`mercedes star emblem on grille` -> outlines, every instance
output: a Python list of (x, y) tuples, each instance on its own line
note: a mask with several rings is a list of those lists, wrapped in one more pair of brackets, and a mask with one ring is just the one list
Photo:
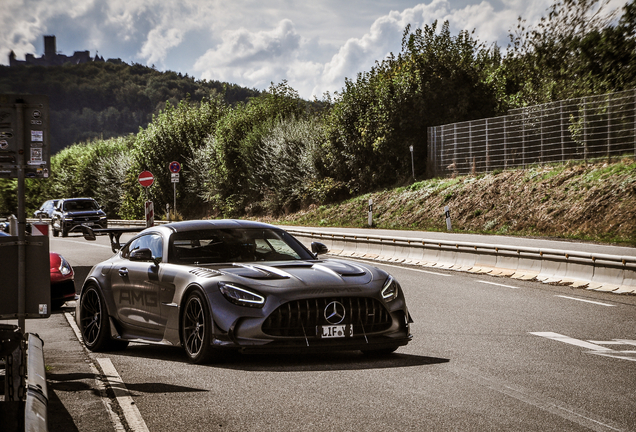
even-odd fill
[(345, 308), (343, 304), (337, 301), (331, 301), (325, 308), (324, 312), (324, 316), (327, 322), (333, 325), (341, 323), (344, 320), (346, 312)]

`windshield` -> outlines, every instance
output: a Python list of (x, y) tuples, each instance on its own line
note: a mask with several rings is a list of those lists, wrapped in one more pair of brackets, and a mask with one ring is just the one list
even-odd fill
[(99, 210), (99, 207), (95, 201), (91, 200), (75, 200), (73, 201), (65, 201), (63, 204), (63, 210), (72, 212), (75, 211), (86, 211)]
[(180, 264), (207, 264), (231, 262), (281, 261), (315, 259), (296, 239), (289, 234), (281, 230), (271, 229), (209, 229), (174, 233), (170, 239), (169, 262)]

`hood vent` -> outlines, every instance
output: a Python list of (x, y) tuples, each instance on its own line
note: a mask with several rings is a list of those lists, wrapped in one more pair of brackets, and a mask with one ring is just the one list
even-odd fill
[(205, 278), (210, 278), (218, 276), (222, 274), (221, 272), (215, 270), (203, 268), (196, 268), (191, 270), (188, 272), (198, 277)]

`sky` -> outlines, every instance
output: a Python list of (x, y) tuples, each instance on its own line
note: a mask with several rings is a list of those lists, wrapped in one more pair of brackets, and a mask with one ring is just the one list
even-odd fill
[[(44, 51), (43, 35), (56, 35), (57, 52), (71, 56), (73, 52), (89, 50), (91, 56), (98, 54), (106, 59), (119, 58), (129, 64), (136, 63), (190, 75), (198, 79), (218, 80), (260, 90), (285, 80), (305, 99), (321, 98), (324, 92), (335, 93), (343, 88), (346, 77), (352, 79), (392, 53), (400, 53), (403, 30), (409, 23), (413, 29), (435, 22), (449, 21), (452, 36), (463, 30), (474, 31), (473, 37), (488, 44), (496, 43), (503, 48), (508, 47), (509, 33), (516, 27), (518, 16), (533, 24), (546, 14), (554, 0), (431, 0), (424, 2), (409, 0), (161, 0), (0, 0), (0, 64), (7, 65), (11, 49), (21, 61), (28, 52), (40, 58)], [(609, 10), (622, 7), (626, 0), (610, 0)]]

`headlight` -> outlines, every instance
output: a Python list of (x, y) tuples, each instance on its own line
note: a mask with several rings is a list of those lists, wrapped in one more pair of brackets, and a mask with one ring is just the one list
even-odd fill
[(397, 298), (399, 291), (399, 285), (397, 281), (391, 276), (389, 276), (382, 289), (381, 293), (383, 298), (386, 302), (390, 302)]
[(62, 257), (61, 256), (61, 261), (59, 269), (60, 273), (65, 276), (71, 273), (72, 271), (72, 269), (69, 263)]
[(249, 307), (262, 308), (265, 302), (265, 297), (259, 294), (244, 288), (232, 284), (224, 283), (219, 283), (219, 289), (227, 300), (237, 305)]

